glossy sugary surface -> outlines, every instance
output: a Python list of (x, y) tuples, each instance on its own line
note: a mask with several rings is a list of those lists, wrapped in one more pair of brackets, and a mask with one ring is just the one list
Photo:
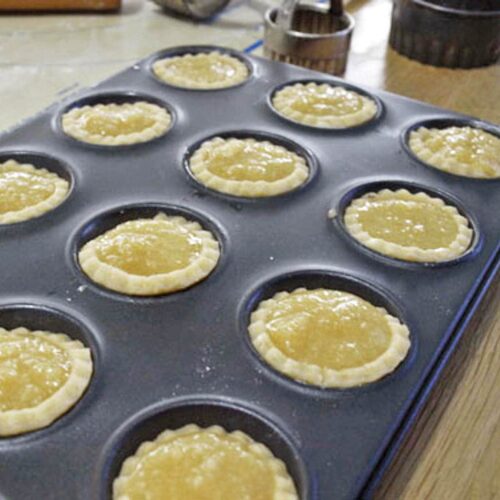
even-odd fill
[(308, 82), (310, 83), (298, 83), (287, 85), (277, 90), (272, 99), (273, 107), (283, 116), (295, 122), (308, 126), (331, 129), (340, 129), (353, 127), (369, 121), (374, 118), (378, 110), (378, 106), (373, 99), (352, 90), (326, 83)]
[(472, 177), (484, 177), (489, 178), (500, 177), (500, 139), (492, 134), (478, 128), (453, 126), (441, 129), (426, 129), (424, 126), (410, 134), (410, 147), (419, 158), (435, 167), (455, 173)]
[(153, 65), (153, 69), (156, 75), (160, 77), (165, 82), (188, 88), (221, 88), (234, 85), (246, 79), (248, 75), (248, 70), (244, 63), (235, 57), (229, 55), (216, 52), (207, 53), (189, 54), (168, 58), (158, 61)]
[(257, 453), (251, 448), (257, 445), (249, 438), (236, 438), (233, 434), (213, 432), (209, 429), (198, 429), (188, 433), (184, 432), (178, 435), (171, 435), (169, 439), (160, 439), (152, 443), (147, 452), (138, 454), (138, 460), (132, 470), (128, 472), (125, 484), (121, 488), (121, 496), (115, 495), (114, 499), (145, 500), (274, 500), (276, 488), (276, 473), (269, 465), (271, 457)]
[(351, 114), (361, 110), (363, 107), (363, 102), (360, 96), (356, 93), (345, 89), (341, 87), (333, 87), (329, 85), (314, 86), (316, 87), (305, 86), (296, 89), (294, 97), (290, 99), (289, 106), (293, 109), (303, 113), (312, 114), (319, 116), (327, 116), (331, 115), (340, 116)]
[(47, 399), (60, 389), (67, 381), (71, 371), (71, 361), (67, 353), (61, 348), (46, 338), (41, 338), (30, 333), (21, 335), (5, 331), (0, 334), (0, 411), (20, 410), (35, 407)]
[(391, 339), (391, 331), (387, 322), (385, 311), (379, 309), (357, 296), (344, 292), (326, 289), (305, 290), (300, 289), (280, 297), (275, 297), (267, 310), (266, 323), (266, 331), (274, 345), (287, 357), (300, 362), (338, 370), (362, 366), (381, 356), (388, 349)]
[(81, 128), (92, 134), (115, 137), (123, 134), (124, 135), (140, 132), (154, 125), (155, 119), (146, 115), (142, 109), (138, 109), (131, 106), (122, 107), (92, 108), (85, 111), (80, 117), (78, 121)]
[(255, 182), (259, 181), (274, 182), (287, 177), (295, 170), (297, 155), (283, 148), (264, 141), (252, 141), (236, 139), (230, 139), (207, 150), (205, 161), (209, 172), (216, 176), (227, 180)]
[(409, 193), (393, 192), (390, 198), (385, 195), (374, 193), (361, 199), (362, 205), (356, 206), (357, 218), (363, 230), (373, 237), (404, 246), (415, 246), (422, 249), (446, 248), (457, 238), (458, 227), (454, 213), (446, 209), (445, 205), (439, 205), (432, 202), (429, 198), (423, 199)]
[(0, 214), (4, 214), (8, 212), (19, 211), (32, 206), (37, 205), (51, 197), (54, 193), (56, 188), (55, 183), (58, 178), (56, 174), (40, 169), (35, 171), (9, 170), (3, 170), (0, 164)]
[(131, 274), (146, 276), (172, 272), (186, 267), (201, 254), (202, 242), (192, 229), (177, 219), (156, 218), (154, 219), (139, 219), (126, 222), (117, 226), (96, 239), (96, 255), (100, 261), (123, 270)]
[(106, 146), (117, 146), (147, 142), (166, 133), (172, 122), (172, 117), (165, 107), (146, 101), (134, 101), (129, 102), (87, 105), (80, 107), (74, 107), (62, 115), (62, 127), (65, 133), (80, 141)]

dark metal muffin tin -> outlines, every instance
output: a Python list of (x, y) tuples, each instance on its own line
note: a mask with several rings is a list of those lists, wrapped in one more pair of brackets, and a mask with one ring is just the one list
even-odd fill
[[(369, 495), (499, 267), (500, 182), (459, 178), (421, 165), (407, 154), (400, 143), (401, 132), (417, 121), (457, 118), (453, 113), (380, 91), (369, 91), (383, 103), (384, 114), (367, 126), (350, 130), (322, 130), (291, 123), (269, 110), (268, 97), (275, 87), (291, 80), (319, 79), (343, 85), (343, 81), (295, 67), (251, 57), (247, 61), (254, 74), (244, 84), (225, 90), (198, 92), (163, 85), (148, 72), (154, 56), (94, 87), (53, 106), (0, 138), (0, 153), (47, 154), (58, 159), (22, 157), (47, 168), (64, 165), (74, 188), (64, 203), (54, 211), (30, 221), (0, 227), (0, 326), (11, 328), (19, 325), (65, 332), (84, 341), (93, 351), (95, 371), (90, 387), (76, 406), (48, 428), (16, 437), (0, 439), (0, 495), (10, 500), (107, 499), (122, 461), (142, 440), (152, 439), (166, 427), (176, 428), (192, 422), (202, 425), (220, 424), (229, 430), (241, 429), (265, 444), (287, 464), (303, 500), (351, 499)], [(346, 390), (320, 389), (290, 380), (264, 364), (247, 339), (246, 331), (249, 315), (260, 299), (298, 287), (331, 286), (350, 291), (387, 308), (409, 326), (413, 345), (407, 358), (393, 373), (370, 385)], [(199, 219), (219, 239), (223, 255), (216, 269), (206, 280), (182, 292), (157, 297), (136, 298), (112, 292), (90, 283), (77, 266), (76, 251), (87, 239), (125, 219), (153, 214), (159, 209)], [(398, 184), (417, 185), (448, 198), (470, 218), (476, 232), (474, 248), (454, 265), (438, 266), (408, 264), (381, 257), (354, 244), (341, 228), (342, 213), (333, 221), (326, 215), (375, 182), (378, 189)], [(317, 171), (306, 189), (267, 199), (248, 200), (216, 194), (193, 183), (183, 162), (192, 145), (212, 135), (233, 130), (276, 135), (296, 143), (317, 161)], [(84, 104), (90, 96), (125, 96), (132, 92), (169, 105), (177, 118), (166, 136), (136, 146), (96, 147), (65, 138), (58, 128), (59, 113), (74, 102)]]

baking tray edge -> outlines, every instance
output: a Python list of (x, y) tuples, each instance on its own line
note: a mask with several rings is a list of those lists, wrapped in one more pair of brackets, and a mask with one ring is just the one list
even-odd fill
[(430, 396), (444, 369), (448, 364), (450, 360), (472, 319), (476, 317), (476, 313), (487, 292), (492, 286), (495, 279), (500, 279), (500, 243), (499, 243), (485, 270), (478, 280), (462, 313), (459, 317), (447, 343), (442, 348), (421, 384), (420, 388), (402, 419), (401, 422), (378, 459), (368, 479), (362, 487), (359, 498), (365, 500), (372, 499), (384, 476), (408, 434), (421, 414)]

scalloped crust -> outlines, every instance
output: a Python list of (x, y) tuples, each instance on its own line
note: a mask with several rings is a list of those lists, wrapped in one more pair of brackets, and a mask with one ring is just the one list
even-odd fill
[[(345, 211), (344, 218), (345, 225), (351, 236), (367, 247), (386, 256), (402, 260), (414, 262), (443, 262), (457, 258), (465, 253), (472, 243), (473, 232), (469, 225), (469, 221), (459, 213), (456, 207), (446, 204), (441, 198), (431, 197), (422, 192), (414, 194), (405, 189), (395, 191), (384, 189), (375, 193), (368, 193), (352, 201)], [(446, 248), (424, 249), (414, 246), (404, 246), (373, 237), (363, 229), (362, 225), (358, 223), (358, 210), (364, 205), (362, 200), (375, 195), (382, 199), (393, 199), (396, 194), (410, 196), (416, 200), (421, 200), (440, 208), (452, 214), (457, 227), (456, 239)]]
[(381, 307), (376, 307), (385, 317), (392, 335), (391, 341), (386, 351), (376, 359), (362, 366), (340, 370), (331, 369), (312, 364), (297, 361), (288, 357), (274, 345), (266, 329), (267, 314), (272, 311), (277, 301), (294, 293), (306, 291), (306, 288), (301, 287), (289, 292), (279, 292), (269, 299), (260, 302), (257, 308), (252, 314), (248, 330), (252, 344), (264, 359), (268, 363), (279, 372), (295, 380), (324, 388), (346, 388), (366, 384), (377, 380), (392, 372), (402, 361), (407, 355), (410, 345), (409, 331), (407, 327)]
[[(483, 151), (484, 159), (484, 163), (480, 163), (468, 164), (457, 160), (451, 156), (447, 156), (443, 151), (434, 153), (426, 146), (426, 142), (432, 135), (437, 134), (441, 131), (447, 129), (442, 129), (419, 127), (418, 129), (411, 132), (408, 144), (415, 156), (430, 167), (452, 174), (466, 177), (492, 179), (500, 178), (500, 139), (484, 130), (480, 129), (486, 136), (493, 137), (495, 146), (489, 147), (487, 151)], [(457, 127), (463, 129), (471, 129), (474, 127)]]
[[(195, 151), (189, 160), (189, 168), (194, 177), (202, 184), (209, 188), (222, 193), (243, 197), (269, 197), (285, 193), (293, 190), (303, 184), (309, 176), (309, 168), (304, 158), (285, 148), (267, 141), (258, 141), (252, 138), (242, 139), (232, 138), (224, 139), (220, 137), (214, 137), (216, 138), (203, 142), (199, 148)], [(209, 171), (206, 159), (207, 154), (212, 150), (216, 149), (219, 145), (231, 143), (233, 141), (236, 143), (246, 142), (247, 143), (259, 143), (274, 147), (276, 152), (281, 152), (293, 155), (295, 162), (295, 169), (286, 177), (272, 182), (260, 180), (258, 181), (241, 181), (224, 179), (216, 175)]]
[[(377, 113), (378, 109), (376, 102), (369, 98), (356, 92), (343, 87), (326, 84), (319, 84), (312, 82), (305, 84), (299, 83), (292, 85), (286, 86), (276, 92), (272, 99), (272, 105), (277, 112), (286, 118), (300, 124), (320, 128), (343, 129), (353, 127), (367, 122), (373, 119)], [(291, 103), (296, 97), (298, 92), (305, 88), (322, 91), (328, 88), (340, 88), (360, 98), (363, 104), (361, 109), (355, 113), (344, 115), (338, 115), (320, 116), (310, 113), (306, 113), (296, 110), (291, 107)]]
[[(144, 101), (119, 104), (114, 103), (108, 104), (87, 105), (82, 107), (74, 108), (63, 115), (62, 120), (62, 128), (65, 133), (77, 140), (92, 144), (106, 146), (119, 146), (147, 142), (165, 134), (170, 129), (172, 122), (172, 118), (169, 112), (164, 108), (154, 104)], [(154, 124), (141, 131), (128, 134), (121, 134), (117, 136), (104, 136), (97, 134), (92, 134), (80, 127), (79, 120), (83, 115), (92, 113), (93, 110), (107, 110), (112, 111), (120, 109), (132, 109), (139, 110), (147, 116), (155, 120)]]
[(78, 259), (81, 267), (91, 280), (107, 288), (123, 294), (146, 296), (165, 294), (181, 290), (189, 287), (207, 277), (216, 266), (220, 256), (219, 244), (211, 232), (204, 230), (198, 222), (188, 220), (180, 216), (169, 216), (161, 212), (152, 219), (162, 219), (174, 221), (192, 231), (201, 240), (202, 248), (200, 255), (185, 268), (168, 273), (156, 274), (148, 276), (134, 275), (101, 261), (96, 254), (96, 242), (102, 235), (86, 243), (79, 252)]
[[(208, 53), (187, 54), (179, 56), (168, 57), (157, 61), (152, 65), (153, 72), (159, 79), (168, 84), (188, 89), (208, 90), (213, 89), (229, 88), (239, 84), (246, 80), (249, 76), (249, 71), (246, 65), (237, 58), (233, 56), (215, 51)], [(179, 74), (175, 75), (169, 74), (168, 67), (172, 64), (185, 59), (209, 59), (231, 65), (235, 72), (232, 76), (229, 76), (222, 81), (214, 82), (201, 82), (194, 80), (187, 75), (183, 75)]]
[(0, 335), (7, 332), (22, 336), (28, 333), (38, 337), (44, 338), (66, 351), (71, 361), (72, 368), (69, 377), (64, 385), (47, 399), (35, 407), (21, 410), (0, 411), (0, 436), (9, 436), (32, 431), (46, 427), (64, 414), (79, 401), (89, 384), (92, 376), (93, 366), (90, 349), (86, 347), (79, 341), (71, 338), (64, 334), (57, 334), (46, 331), (31, 331), (23, 327), (16, 328), (10, 331), (0, 327)]
[(40, 216), (53, 209), (64, 201), (68, 194), (70, 187), (68, 181), (58, 176), (58, 175), (43, 168), (38, 168), (31, 164), (21, 164), (14, 160), (9, 160), (0, 164), (0, 174), (3, 172), (20, 172), (36, 174), (42, 173), (50, 175), (54, 182), (54, 191), (50, 197), (35, 205), (29, 206), (21, 210), (0, 214), (0, 224), (9, 224), (28, 220)]
[(261, 443), (255, 441), (246, 434), (241, 431), (234, 431), (229, 433), (220, 426), (213, 426), (206, 428), (201, 428), (195, 424), (189, 424), (177, 430), (166, 430), (160, 434), (152, 441), (146, 441), (141, 444), (135, 453), (124, 461), (120, 473), (113, 483), (113, 500), (127, 500), (127, 481), (143, 457), (148, 455), (150, 451), (154, 449), (155, 445), (160, 445), (176, 439), (179, 436), (202, 432), (211, 433), (221, 436), (225, 436), (232, 440), (236, 440), (245, 444), (250, 444), (248, 451), (260, 458), (268, 460), (269, 468), (274, 472), (275, 478), (276, 490), (274, 494), (273, 500), (298, 500), (299, 498), (293, 481), (288, 473), (285, 465), (283, 461), (275, 457), (269, 449)]

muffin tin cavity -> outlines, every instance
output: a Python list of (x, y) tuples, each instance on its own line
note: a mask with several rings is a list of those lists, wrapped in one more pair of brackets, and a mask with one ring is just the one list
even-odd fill
[(259, 414), (252, 409), (231, 401), (203, 397), (199, 398), (187, 398), (149, 407), (123, 424), (114, 434), (104, 448), (96, 470), (98, 489), (95, 496), (103, 500), (111, 498), (113, 481), (118, 475), (124, 460), (135, 453), (141, 442), (153, 440), (166, 429), (177, 430), (188, 424), (195, 424), (203, 428), (219, 425), (229, 432), (239, 430), (268, 447), (275, 456), (283, 461), (295, 484), (301, 500), (313, 500), (308, 475), (304, 464), (293, 442), (270, 418)]
[(75, 234), (70, 245), (71, 260), (82, 280), (100, 292), (109, 294), (115, 297), (128, 297), (137, 300), (148, 300), (160, 298), (171, 294), (151, 296), (133, 296), (120, 293), (104, 287), (90, 279), (81, 268), (78, 257), (79, 252), (85, 244), (120, 224), (137, 219), (152, 219), (161, 212), (169, 216), (180, 216), (190, 221), (199, 223), (202, 229), (209, 231), (218, 243), (220, 254), (216, 267), (202, 280), (184, 289), (173, 293), (179, 293), (195, 286), (200, 286), (216, 272), (223, 263), (226, 252), (225, 248), (227, 239), (222, 230), (216, 223), (207, 217), (195, 211), (181, 206), (158, 203), (145, 203), (120, 206), (99, 214), (85, 223)]
[[(74, 143), (82, 145), (86, 147), (103, 149), (113, 151), (122, 148), (137, 147), (159, 141), (165, 137), (172, 129), (176, 125), (177, 117), (177, 113), (172, 105), (154, 96), (132, 91), (125, 91), (121, 92), (106, 92), (96, 93), (82, 97), (62, 107), (56, 117), (53, 125), (56, 132)], [(84, 141), (71, 136), (64, 131), (62, 121), (65, 114), (75, 109), (90, 106), (116, 104), (133, 104), (140, 102), (146, 102), (157, 106), (167, 111), (170, 116), (170, 122), (168, 128), (161, 134), (148, 140), (129, 144), (113, 145), (97, 144)]]
[(66, 424), (67, 420), (71, 418), (77, 418), (78, 414), (87, 404), (96, 387), (96, 383), (100, 370), (100, 351), (97, 339), (88, 327), (78, 319), (64, 311), (40, 304), (24, 303), (13, 303), (11, 304), (0, 304), (0, 327), (10, 330), (20, 327), (33, 331), (40, 330), (55, 333), (62, 333), (73, 339), (78, 340), (91, 351), (93, 371), (89, 385), (81, 397), (71, 409), (48, 426), (41, 429), (9, 437), (0, 438), (0, 449), (3, 441), (7, 442), (13, 439), (20, 439), (31, 436), (37, 436), (44, 437), (54, 430)]
[[(234, 130), (215, 133), (200, 139), (188, 147), (183, 159), (183, 166), (190, 179), (196, 186), (198, 190), (215, 196), (223, 199), (243, 201), (258, 202), (262, 203), (268, 200), (281, 200), (294, 195), (308, 188), (313, 182), (318, 174), (319, 168), (317, 159), (311, 151), (305, 147), (283, 136), (271, 133), (252, 130)], [(296, 154), (304, 159), (309, 170), (308, 176), (300, 185), (286, 192), (269, 196), (255, 197), (239, 196), (227, 193), (221, 192), (206, 186), (195, 177), (190, 167), (190, 160), (193, 155), (202, 145), (202, 144), (216, 138), (229, 139), (233, 138), (240, 139), (254, 139), (257, 141), (267, 141), (271, 143), (282, 147)]]
[(28, 224), (32, 221), (48, 215), (59, 209), (65, 204), (72, 193), (75, 186), (75, 176), (70, 166), (64, 161), (58, 158), (41, 152), (12, 150), (13, 151), (0, 151), (0, 164), (8, 161), (13, 160), (20, 164), (28, 164), (32, 165), (36, 168), (45, 169), (50, 172), (55, 174), (69, 183), (68, 191), (63, 201), (48, 211), (42, 214), (32, 218), (11, 224), (0, 224), (0, 227), (17, 227), (21, 224)]
[[(344, 392), (374, 389), (379, 385), (394, 378), (399, 378), (401, 374), (412, 361), (416, 347), (416, 337), (410, 324), (405, 320), (405, 316), (397, 302), (388, 292), (360, 278), (334, 270), (320, 269), (306, 269), (291, 271), (274, 277), (266, 281), (249, 293), (241, 305), (239, 315), (239, 327), (245, 343), (258, 365), (264, 367), (269, 375), (278, 382), (286, 384), (289, 388), (295, 390), (300, 389), (313, 394), (333, 394), (340, 390)], [(311, 290), (323, 288), (345, 292), (353, 294), (367, 301), (374, 306), (383, 308), (392, 316), (396, 318), (409, 329), (411, 342), (409, 351), (394, 371), (373, 382), (348, 388), (328, 388), (302, 382), (283, 374), (270, 365), (261, 355), (253, 345), (248, 330), (251, 320), (251, 315), (259, 306), (261, 302), (271, 298), (280, 292), (291, 292), (299, 288), (304, 288)]]
[[(366, 255), (387, 264), (410, 268), (418, 269), (423, 267), (436, 268), (458, 264), (473, 258), (480, 252), (482, 244), (482, 236), (477, 219), (456, 197), (444, 191), (411, 182), (391, 180), (362, 184), (350, 189), (344, 193), (333, 209), (335, 214), (331, 221), (339, 231), (357, 250)], [(436, 262), (415, 262), (388, 256), (371, 249), (364, 245), (351, 235), (346, 226), (345, 219), (345, 211), (352, 201), (359, 198), (368, 193), (375, 193), (385, 189), (395, 191), (403, 188), (413, 194), (422, 192), (433, 198), (440, 198), (448, 205), (455, 207), (460, 214), (467, 219), (473, 232), (472, 240), (467, 250), (461, 255), (453, 259)]]
[[(254, 64), (242, 53), (228, 48), (210, 45), (196, 45), (192, 46), (180, 46), (161, 51), (156, 53), (147, 60), (145, 64), (145, 68), (149, 75), (161, 85), (188, 92), (215, 92), (235, 89), (244, 85), (254, 78)], [(210, 53), (217, 52), (228, 55), (237, 59), (245, 65), (248, 71), (248, 75), (246, 79), (233, 85), (227, 87), (210, 89), (196, 88), (188, 88), (172, 84), (164, 81), (156, 75), (153, 69), (154, 63), (160, 60), (174, 57), (178, 57), (190, 54)]]
[[(297, 80), (293, 80), (280, 84), (272, 89), (267, 98), (267, 104), (269, 108), (275, 115), (289, 123), (301, 128), (306, 128), (330, 132), (335, 134), (354, 131), (375, 125), (381, 118), (384, 112), (384, 107), (381, 99), (365, 90), (342, 80), (330, 79), (301, 79)], [(318, 85), (322, 85), (326, 84), (332, 87), (340, 87), (348, 91), (354, 92), (362, 96), (370, 99), (375, 103), (377, 110), (374, 116), (367, 121), (351, 126), (337, 128), (307, 124), (296, 121), (284, 115), (274, 107), (273, 100), (277, 92), (285, 88), (298, 84), (308, 85), (306, 84), (313, 83)]]
[[(14, 224), (0, 228), (0, 267), (1, 285), (0, 326), (46, 329), (77, 337), (92, 349), (95, 372), (87, 392), (72, 410), (48, 428), (19, 437), (0, 440), (1, 494), (13, 499), (29, 497), (35, 489), (39, 498), (109, 499), (111, 485), (123, 462), (146, 439), (153, 439), (167, 427), (181, 427), (192, 422), (201, 426), (218, 424), (230, 431), (238, 428), (266, 446), (285, 462), (303, 500), (348, 500), (358, 497), (380, 477), (385, 458), (393, 456), (405, 431), (428, 394), (429, 383), (437, 378), (498, 268), (499, 200), (495, 182), (475, 182), (422, 168), (404, 154), (400, 140), (403, 129), (412, 123), (446, 116), (447, 123), (475, 124), (453, 113), (374, 89), (370, 92), (309, 70), (214, 47), (179, 47), (154, 54), (96, 86), (47, 109), (0, 137), (0, 158), (13, 157), (59, 173), (74, 185), (70, 199), (32, 224)], [(299, 382), (274, 370), (254, 348), (248, 333), (249, 318), (260, 302), (283, 290), (290, 292), (298, 288), (329, 288), (349, 292), (387, 311), (407, 326), (412, 344), (403, 361), (387, 376), (358, 387), (330, 390)], [(184, 291), (155, 296), (125, 295), (95, 284), (80, 268), (77, 255), (84, 245), (120, 224), (137, 219), (154, 218), (159, 212), (196, 221), (217, 239), (222, 254), (208, 276)], [(388, 187), (421, 190), (455, 206), (473, 225), (474, 241), (460, 265), (432, 269), (388, 258), (367, 250), (344, 233), (342, 215), (350, 200), (369, 191)], [(307, 160), (310, 175), (302, 168), (302, 184), (292, 191), (267, 198), (240, 198), (208, 189), (192, 178), (188, 162), (196, 147), (216, 137), (264, 140), (282, 146)], [(59, 124), (65, 110), (101, 102), (131, 102), (144, 100), (167, 108), (176, 122), (165, 137), (125, 148), (91, 145), (64, 135)], [(342, 86), (367, 95), (379, 105), (377, 118), (357, 128), (332, 131), (305, 127), (277, 116), (269, 104), (271, 90), (308, 80)], [(226, 52), (247, 62), (252, 74), (246, 82), (219, 92), (195, 92), (160, 83), (149, 70), (154, 60), (195, 50)], [(150, 253), (139, 248), (131, 258), (130, 274), (148, 274), (140, 265), (142, 256)], [(237, 178), (272, 180), (288, 173), (288, 168), (264, 175), (243, 174)], [(21, 477), (26, 463), (35, 464), (28, 478)], [(339, 214), (333, 222), (326, 217), (330, 207)], [(142, 117), (126, 129), (141, 129)], [(110, 133), (125, 131), (125, 127), (110, 125)], [(187, 256), (197, 254), (180, 240)], [(329, 347), (328, 335), (315, 345)], [(413, 266), (418, 272), (404, 272), (403, 267)], [(58, 298), (56, 302), (37, 299), (50, 296)]]
[(484, 177), (474, 177), (446, 171), (432, 165), (421, 159), (414, 153), (409, 144), (410, 136), (412, 132), (417, 130), (422, 127), (429, 129), (443, 129), (451, 127), (470, 127), (474, 129), (482, 130), (500, 139), (500, 129), (489, 123), (478, 120), (462, 118), (453, 118), (443, 117), (418, 121), (403, 129), (400, 135), (400, 141), (403, 148), (410, 158), (419, 164), (432, 169), (433, 171), (441, 173), (446, 176), (451, 176), (466, 182), (471, 181), (491, 182), (500, 181), (500, 177), (494, 177), (490, 178)]

